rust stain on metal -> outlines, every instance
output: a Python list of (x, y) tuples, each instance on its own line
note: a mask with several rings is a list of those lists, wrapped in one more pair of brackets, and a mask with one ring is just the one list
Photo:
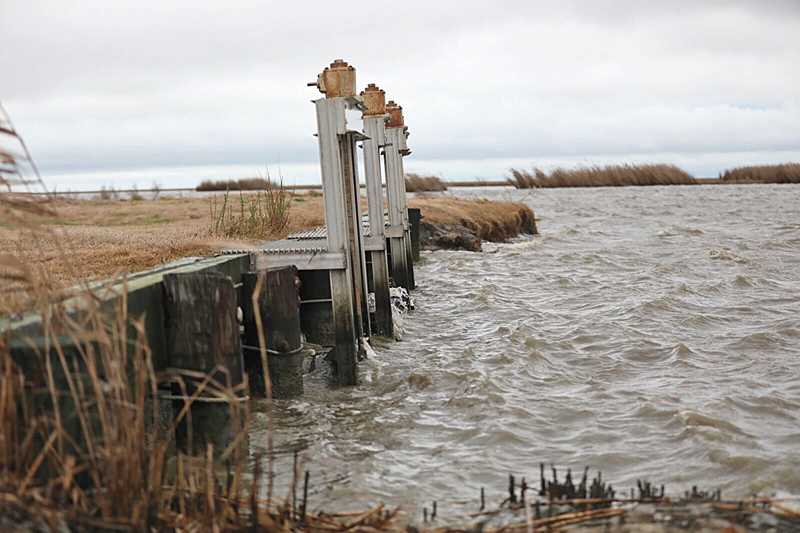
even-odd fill
[(386, 110), (385, 91), (384, 91), (374, 84), (370, 83), (360, 94), (363, 99), (364, 107), (363, 116), (377, 116), (386, 114)]
[(351, 97), (356, 95), (356, 69), (341, 59), (336, 59), (318, 75), (316, 85), (320, 91), (328, 98), (341, 97)]
[(404, 119), (403, 114), (402, 107), (393, 101), (389, 101), (386, 105), (386, 111), (389, 115), (389, 120), (386, 125), (387, 128), (399, 128), (404, 127)]

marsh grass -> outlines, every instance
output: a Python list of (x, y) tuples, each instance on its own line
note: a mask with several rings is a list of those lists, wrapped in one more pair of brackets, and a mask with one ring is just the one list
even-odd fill
[(738, 167), (724, 171), (719, 177), (721, 181), (728, 183), (772, 183), (776, 184), (789, 183), (800, 183), (800, 163), (786, 163), (774, 165), (748, 166)]
[(426, 176), (413, 173), (408, 173), (405, 177), (405, 184), (406, 192), (434, 192), (445, 191), (447, 190), (447, 186), (441, 178), (432, 175)]
[(462, 226), (472, 230), (479, 239), (495, 242), (502, 242), (522, 234), (537, 234), (536, 218), (532, 209), (523, 202), (501, 202), (482, 199), (477, 200), (457, 198), (446, 196), (424, 198), (414, 198), (409, 203), (410, 207), (420, 208), (423, 216), (422, 223), (444, 226)]
[(668, 185), (689, 185), (696, 184), (696, 180), (688, 173), (674, 165), (660, 164), (650, 164), (632, 165), (591, 166), (572, 169), (557, 168), (548, 175), (540, 169), (535, 168), (530, 171), (522, 169), (510, 169), (509, 184), (519, 189), (569, 187), (647, 186)]
[(270, 181), (266, 181), (266, 189), (246, 194), (240, 190), (237, 198), (232, 197), (230, 191), (226, 191), (222, 197), (212, 196), (209, 201), (212, 222), (209, 231), (210, 235), (231, 238), (265, 239), (282, 233), (289, 224), (293, 195), (283, 187), (282, 183), (276, 184)]

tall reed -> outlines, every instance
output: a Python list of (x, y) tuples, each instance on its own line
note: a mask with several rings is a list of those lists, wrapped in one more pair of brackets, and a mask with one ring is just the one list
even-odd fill
[(719, 175), (720, 180), (730, 183), (773, 183), (777, 184), (788, 183), (800, 183), (800, 163), (786, 163), (774, 165), (748, 166), (738, 167), (724, 171)]
[(432, 175), (426, 176), (413, 173), (409, 173), (405, 175), (405, 184), (406, 192), (438, 192), (447, 190), (447, 185), (441, 178)]
[(556, 168), (549, 175), (535, 167), (531, 172), (523, 169), (510, 169), (511, 176), (508, 180), (510, 184), (519, 189), (567, 187), (647, 186), (664, 185), (688, 185), (695, 184), (696, 180), (688, 173), (674, 165), (660, 164), (647, 164), (635, 165), (626, 164), (618, 165), (580, 167), (573, 169)]

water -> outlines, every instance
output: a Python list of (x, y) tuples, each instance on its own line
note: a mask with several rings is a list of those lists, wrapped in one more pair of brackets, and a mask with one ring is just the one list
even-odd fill
[[(302, 400), (277, 403), (278, 484), (286, 486), (293, 448), (300, 448), (311, 474), (313, 507), (358, 508), (381, 500), (415, 512), (435, 499), (450, 516), (475, 510), (482, 485), (491, 501), (501, 501), (508, 472), (537, 480), (540, 460), (579, 469), (586, 464), (598, 469), (619, 488), (628, 488), (643, 476), (677, 492), (696, 484), (704, 488), (721, 487), (726, 496), (781, 490), (800, 494), (800, 212), (800, 186), (701, 186), (682, 187), (462, 192), (527, 201), (538, 213), (541, 236), (498, 245), (487, 244), (483, 253), (429, 251), (417, 267), (416, 311), (405, 319), (403, 342), (376, 344), (377, 356), (362, 364), (362, 386), (330, 391), (313, 378)], [(265, 415), (259, 412), (251, 438), (254, 449), (265, 449)]]

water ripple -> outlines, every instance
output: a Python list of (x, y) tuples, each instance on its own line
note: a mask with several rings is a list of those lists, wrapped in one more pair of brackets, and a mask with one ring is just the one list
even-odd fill
[[(417, 268), (417, 311), (405, 318), (402, 342), (375, 342), (377, 357), (363, 363), (364, 384), (352, 389), (327, 389), (322, 379), (311, 376), (304, 399), (277, 403), (275, 444), (280, 451), (276, 483), (288, 483), (292, 449), (298, 448), (321, 485), (314, 492), (315, 506), (332, 502), (348, 509), (381, 500), (413, 509), (432, 501), (475, 500), (481, 486), (501, 488), (509, 471), (536, 478), (540, 460), (580, 469), (585, 464), (599, 469), (621, 489), (645, 476), (679, 491), (695, 485), (722, 487), (729, 495), (744, 495), (754, 490), (800, 492), (800, 304), (800, 186), (728, 187), (670, 187), (536, 191), (532, 194), (480, 191), (466, 194), (518, 196), (537, 210), (542, 236), (486, 247), (486, 253), (426, 252)], [(265, 415), (258, 412), (250, 443), (255, 450), (264, 448)]]

